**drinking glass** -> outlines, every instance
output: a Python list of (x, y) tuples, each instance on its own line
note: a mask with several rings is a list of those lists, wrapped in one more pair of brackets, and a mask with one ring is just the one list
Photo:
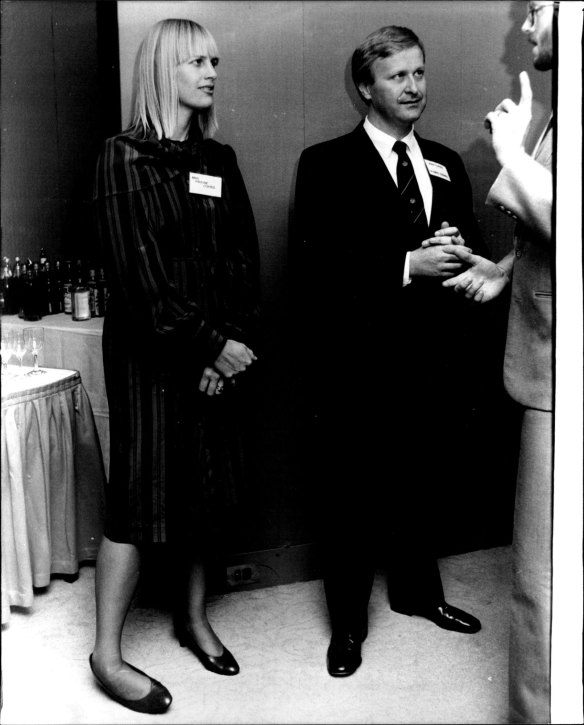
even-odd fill
[(26, 350), (22, 330), (14, 330), (14, 334), (13, 349), (14, 353), (19, 360), (20, 374), (22, 374), (22, 363)]
[(46, 372), (38, 367), (38, 353), (42, 350), (44, 342), (44, 327), (28, 327), (23, 329), (25, 349), (32, 353), (34, 362), (32, 370), (27, 373), (27, 375), (42, 374)]
[(7, 374), (7, 370), (8, 362), (14, 353), (14, 330), (2, 328), (1, 333), (1, 347), (0, 351), (2, 362), (2, 375)]

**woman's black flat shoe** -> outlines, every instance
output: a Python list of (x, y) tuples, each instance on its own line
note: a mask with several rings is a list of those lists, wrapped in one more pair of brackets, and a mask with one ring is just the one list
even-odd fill
[(161, 714), (167, 711), (172, 701), (172, 696), (165, 686), (156, 680), (150, 677), (140, 670), (127, 663), (129, 667), (136, 672), (149, 678), (151, 685), (151, 691), (145, 696), (137, 700), (127, 699), (116, 694), (99, 676), (94, 668), (92, 660), (92, 655), (89, 655), (89, 661), (90, 667), (95, 678), (104, 691), (114, 700), (120, 704), (134, 711), (149, 714)]
[(208, 670), (217, 674), (228, 676), (233, 676), (238, 674), (240, 670), (239, 665), (229, 650), (224, 645), (223, 652), (220, 656), (214, 656), (206, 654), (185, 627), (181, 627), (178, 633), (179, 643), (181, 647), (188, 647), (204, 666)]

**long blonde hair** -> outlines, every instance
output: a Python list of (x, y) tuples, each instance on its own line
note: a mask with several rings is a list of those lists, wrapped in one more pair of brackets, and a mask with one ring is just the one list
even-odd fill
[[(207, 55), (211, 57), (218, 57), (216, 42), (210, 32), (200, 24), (187, 19), (165, 19), (155, 24), (150, 30), (140, 46), (139, 57), (138, 78), (132, 120), (128, 131), (137, 135), (145, 135), (150, 129), (154, 129), (159, 139), (171, 136), (177, 123), (179, 106), (179, 100), (176, 76), (176, 68), (181, 63), (196, 55)], [(218, 127), (213, 103), (209, 108), (197, 113), (197, 121), (204, 138), (212, 138)]]

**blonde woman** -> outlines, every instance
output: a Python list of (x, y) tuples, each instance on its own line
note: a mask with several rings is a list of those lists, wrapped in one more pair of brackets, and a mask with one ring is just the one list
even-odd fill
[(206, 668), (221, 675), (237, 675), (240, 667), (208, 622), (205, 606), (205, 560), (220, 547), (222, 536), (220, 525), (226, 508), (236, 502), (242, 476), (241, 443), (236, 423), (246, 378), (243, 374), (254, 361), (258, 315), (258, 244), (253, 214), (233, 149), (211, 139), (216, 129), (214, 97), (219, 57), (215, 41), (207, 29), (191, 20), (167, 19), (154, 25), (141, 46), (133, 122), (125, 132), (106, 141), (98, 162), (94, 198), (96, 230), (108, 268), (111, 287), (103, 334), (104, 367), (110, 412), (111, 463), (107, 495), (106, 527), (96, 566), (96, 643), (89, 664), (104, 692), (121, 704), (138, 712), (159, 713), (167, 710), (173, 698), (165, 686), (124, 661), (121, 649), (122, 628), (138, 581), (142, 547), (159, 542), (170, 543), (183, 568), (177, 583), (178, 596), (175, 623), (180, 643), (189, 647)]

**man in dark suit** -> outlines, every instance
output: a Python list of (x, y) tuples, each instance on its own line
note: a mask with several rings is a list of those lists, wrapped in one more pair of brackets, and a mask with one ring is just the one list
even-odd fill
[[(440, 467), (456, 458), (459, 428), (468, 399), (467, 387), (459, 382), (470, 374), (465, 368), (466, 346), (470, 343), (465, 301), (443, 289), (441, 282), (466, 268), (452, 251), (455, 246), (485, 253), (473, 212), (470, 182), (460, 157), (446, 146), (420, 138), (412, 128), (426, 106), (425, 53), (420, 39), (408, 28), (389, 26), (372, 33), (352, 54), (353, 81), (368, 107), (367, 118), (352, 133), (305, 149), (300, 158), (296, 191), (296, 220), (292, 264), (296, 266), (298, 293), (296, 308), (301, 324), (301, 343), (305, 358), (303, 378), (313, 410), (317, 454), (314, 461), (320, 493), (325, 567), (324, 583), (332, 630), (326, 665), (331, 676), (351, 676), (361, 664), (361, 644), (367, 635), (367, 611), (377, 557), (387, 564), (390, 607), (397, 612), (425, 617), (444, 629), (475, 634), (480, 628), (479, 620), (445, 602), (438, 566), (432, 550), (434, 503), (449, 497), (448, 479), (442, 477)], [(422, 241), (439, 237), (448, 243), (421, 246)]]

